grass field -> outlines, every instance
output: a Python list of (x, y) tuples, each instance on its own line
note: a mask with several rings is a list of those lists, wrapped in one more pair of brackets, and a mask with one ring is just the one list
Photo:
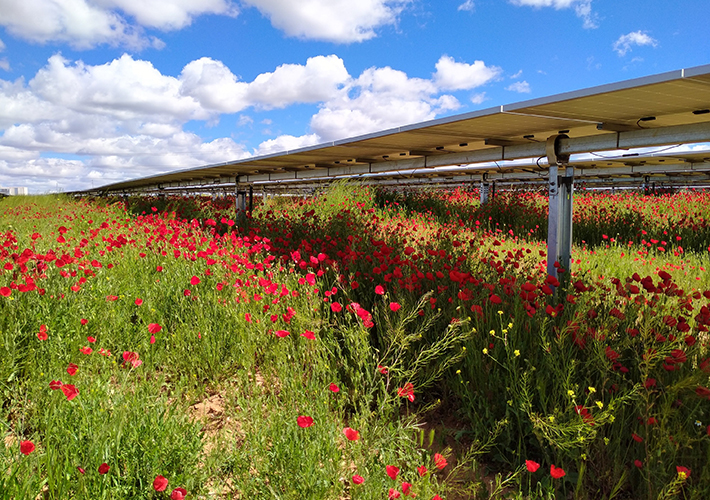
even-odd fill
[(575, 198), (573, 267), (558, 282), (545, 274), (546, 198), (534, 192), (500, 193), (488, 206), (479, 206), (476, 191), (434, 191), (408, 195), (341, 184), (310, 198), (270, 198), (239, 226), (230, 200), (154, 198), (80, 201), (57, 197), (25, 197), (0, 200), (0, 339), (0, 383), (4, 446), (0, 446), (0, 498), (236, 498), (321, 499), (444, 498), (710, 498), (710, 365), (707, 330), (710, 325), (710, 228), (710, 193), (684, 192), (645, 197), (636, 193), (578, 193)]

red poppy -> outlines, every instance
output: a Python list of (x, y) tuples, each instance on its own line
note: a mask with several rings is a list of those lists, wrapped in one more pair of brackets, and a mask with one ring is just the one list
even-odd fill
[(68, 401), (70, 401), (76, 397), (79, 393), (78, 389), (73, 385), (71, 384), (62, 384), (61, 389)]
[(273, 333), (278, 337), (283, 338), (284, 338), (290, 335), (290, 332), (285, 330), (278, 330)]
[(88, 342), (91, 343), (95, 343), (96, 341), (96, 339), (94, 337), (90, 336), (88, 336), (87, 339)]
[(70, 363), (67, 368), (66, 370), (67, 372), (70, 376), (74, 376), (77, 372), (78, 371), (78, 367), (76, 364), (72, 363)]
[(420, 477), (422, 477), (427, 473), (428, 469), (424, 466), (418, 466), (417, 469), (417, 471)]
[(405, 496), (409, 496), (411, 492), (411, 488), (412, 484), (407, 482), (403, 482), (402, 485), (402, 491)]
[(438, 494), (434, 494), (436, 495), (431, 499), (434, 500), (442, 500), (440, 496)]
[(313, 418), (309, 416), (298, 416), (297, 419), (297, 423), (299, 427), (303, 428), (307, 428), (312, 426), (314, 422)]
[(390, 488), (388, 494), (388, 500), (391, 500), (399, 498), (401, 495), (401, 493), (395, 489), (394, 488)]
[(685, 474), (687, 478), (688, 477), (691, 475), (691, 470), (683, 466), (678, 466), (676, 467), (678, 475), (679, 474)]
[(156, 339), (154, 335), (151, 335), (151, 336), (149, 341), (151, 345), (155, 343)]
[(315, 338), (314, 332), (307, 330), (305, 332), (300, 335), (310, 340), (314, 340)]
[(20, 452), (25, 455), (29, 455), (31, 453), (35, 450), (35, 445), (30, 441), (21, 441), (20, 444)]
[(39, 331), (37, 334), (37, 338), (42, 341), (47, 340), (48, 336), (46, 332), (47, 328), (46, 329), (46, 325), (42, 324), (40, 327)]
[(154, 334), (159, 332), (162, 330), (162, 326), (156, 323), (151, 323), (148, 325), (148, 329), (149, 333)]
[(49, 384), (50, 389), (53, 390), (57, 390), (61, 388), (62, 384), (62, 382), (58, 380), (52, 380)]
[(137, 352), (125, 351), (122, 356), (124, 360), (124, 365), (129, 362), (134, 369), (142, 365), (143, 361), (139, 359), (139, 355)]
[(195, 285), (199, 284), (201, 281), (197, 276), (193, 276), (190, 281), (190, 284), (194, 286)]
[(363, 483), (364, 482), (364, 478), (361, 476), (356, 474), (352, 476), (352, 479), (353, 483), (358, 485)]
[(340, 303), (334, 302), (336, 303), (332, 303), (330, 307), (332, 311), (337, 313), (341, 311), (342, 310), (342, 306)]
[(83, 318), (80, 320), (80, 324), (82, 325), (86, 325), (88, 322), (88, 320)]
[(340, 391), (339, 387), (334, 383), (331, 383), (329, 386), (329, 390), (334, 393), (336, 393)]
[(381, 374), (385, 375), (389, 372), (388, 371), (387, 367), (381, 366), (383, 365), (378, 365), (378, 370)]
[(154, 480), (153, 485), (154, 490), (158, 492), (162, 492), (166, 489), (168, 484), (168, 480), (164, 477), (162, 475), (158, 475)]
[(383, 295), (385, 293), (385, 289), (380, 285), (377, 285), (375, 288), (375, 293), (379, 295)]
[(360, 437), (359, 432), (351, 428), (347, 427), (342, 431), (347, 439), (351, 441), (356, 441), (360, 439)]
[(0, 295), (2, 295), (4, 297), (9, 297), (11, 294), (12, 290), (8, 287), (0, 287)]
[(77, 470), (83, 475), (85, 474), (85, 470), (82, 467), (78, 466), (77, 465)]
[(397, 312), (401, 307), (401, 305), (399, 303), (393, 302), (389, 304), (389, 307), (392, 312)]
[(118, 296), (112, 295), (108, 295), (106, 298), (107, 301), (114, 301), (118, 300)]
[(637, 433), (632, 433), (632, 437), (635, 441), (640, 443), (643, 442), (643, 438), (636, 434)]
[(638, 468), (642, 468), (643, 466), (643, 462), (637, 459), (635, 460), (634, 461), (634, 465)]
[(438, 453), (435, 453), (434, 458), (434, 460), (435, 464), (438, 469), (442, 469), (446, 467), (447, 466), (447, 462), (446, 458), (442, 455)]
[(174, 489), (171, 493), (171, 500), (184, 500), (187, 494), (187, 491), (183, 488), (179, 487)]
[(135, 303), (136, 306), (141, 306), (143, 304), (143, 300), (141, 298), (137, 298), (134, 303)]
[(413, 384), (408, 382), (401, 388), (397, 388), (397, 395), (400, 397), (405, 397), (411, 402), (415, 401), (415, 396), (413, 390)]
[(99, 474), (102, 475), (106, 474), (110, 470), (110, 466), (106, 463), (105, 462), (101, 464), (98, 469)]
[(558, 479), (566, 475), (565, 471), (561, 468), (556, 467), (553, 463), (550, 468), (550, 472), (551, 476), (555, 479)]
[(82, 354), (89, 355), (93, 352), (93, 349), (89, 347), (85, 346), (84, 346), (79, 349)]
[(399, 474), (400, 470), (397, 466), (387, 465), (386, 468), (386, 472), (389, 477), (393, 480), (396, 480), (398, 474)]
[(530, 460), (526, 460), (526, 467), (528, 471), (532, 473), (536, 472), (539, 468), (540, 464), (534, 461)]

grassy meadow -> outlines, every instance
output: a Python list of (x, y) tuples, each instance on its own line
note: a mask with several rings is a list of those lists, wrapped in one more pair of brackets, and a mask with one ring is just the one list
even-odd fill
[(374, 499), (416, 497), (427, 500), (475, 498), (557, 499), (710, 498), (710, 276), (710, 193), (695, 191), (661, 194), (578, 192), (575, 197), (573, 266), (558, 281), (545, 275), (546, 196), (535, 192), (502, 192), (487, 206), (479, 206), (477, 191), (403, 193), (339, 184), (312, 197), (269, 197), (238, 223), (231, 199), (165, 197), (81, 200), (52, 196), (8, 198), (0, 201), (0, 407), (4, 446), (0, 445), (0, 499), (248, 499)]

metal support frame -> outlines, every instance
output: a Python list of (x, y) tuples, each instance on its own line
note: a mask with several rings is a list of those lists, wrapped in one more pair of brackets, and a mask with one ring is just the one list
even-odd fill
[[(549, 137), (546, 144), (546, 150), (549, 167), (548, 191), (549, 201), (547, 251), (547, 270), (548, 274), (560, 280), (558, 272), (560, 267), (566, 271), (565, 276), (569, 275), (571, 260), (572, 234), (573, 186), (574, 168), (567, 165), (569, 155), (560, 153), (560, 140), (568, 137), (563, 134), (557, 134)], [(560, 169), (564, 169), (564, 176), (559, 176)]]
[(487, 204), (489, 200), (489, 191), (488, 174), (484, 173), (481, 180), (480, 185), (480, 204), (483, 205)]

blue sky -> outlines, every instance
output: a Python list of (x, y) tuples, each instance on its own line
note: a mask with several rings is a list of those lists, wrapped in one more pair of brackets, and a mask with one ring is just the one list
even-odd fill
[(130, 178), (295, 148), (445, 116), (667, 71), (710, 63), (710, 44), (704, 25), (710, 17), (708, 0), (459, 0), (455, 1), (387, 0), (0, 0), (0, 186), (28, 186), (33, 193), (90, 188)]

